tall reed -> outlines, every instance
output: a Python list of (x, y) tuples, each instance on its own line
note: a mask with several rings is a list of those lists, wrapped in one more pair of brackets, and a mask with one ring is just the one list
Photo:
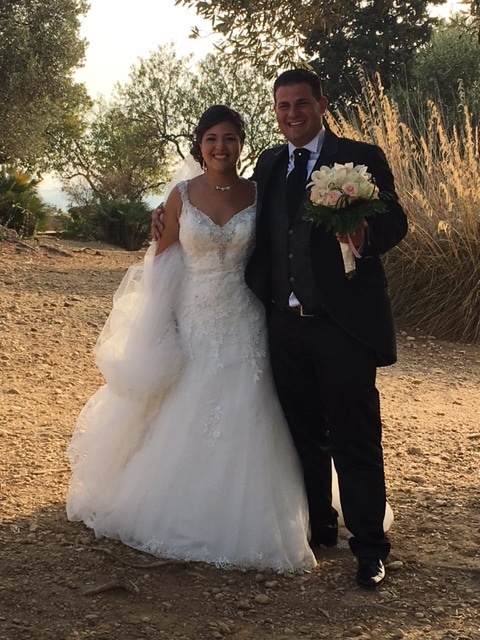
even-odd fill
[(384, 257), (395, 316), (399, 326), (412, 329), (419, 328), (439, 338), (476, 342), (480, 337), (480, 181), (479, 128), (473, 126), (468, 108), (464, 108), (458, 123), (451, 132), (447, 132), (437, 105), (429, 102), (427, 124), (422, 134), (414, 134), (402, 119), (394, 103), (382, 90), (381, 83), (378, 78), (376, 84), (364, 81), (364, 100), (345, 116), (333, 113), (329, 117), (329, 127), (339, 135), (370, 141), (382, 147), (387, 156), (394, 175), (398, 194), (409, 219), (409, 232), (401, 244)]

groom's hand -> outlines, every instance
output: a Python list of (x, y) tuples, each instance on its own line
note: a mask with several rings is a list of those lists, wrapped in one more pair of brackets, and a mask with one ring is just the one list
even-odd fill
[(151, 235), (153, 240), (157, 241), (161, 238), (164, 228), (163, 222), (164, 206), (163, 202), (152, 211), (151, 216)]
[[(350, 238), (353, 245), (357, 249), (363, 245), (365, 241), (366, 231), (368, 224), (366, 221), (363, 221), (362, 226), (357, 229), (353, 234), (350, 234)], [(349, 235), (341, 235), (337, 233), (336, 236), (338, 241), (344, 243), (348, 244), (349, 240)]]

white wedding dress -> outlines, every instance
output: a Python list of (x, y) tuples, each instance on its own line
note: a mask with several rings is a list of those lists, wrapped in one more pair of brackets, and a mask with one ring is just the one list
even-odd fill
[(275, 393), (268, 358), (263, 308), (244, 283), (244, 269), (252, 247), (255, 224), (255, 205), (246, 207), (221, 228), (188, 201), (187, 181), (179, 184), (183, 202), (180, 224), (180, 242), (155, 258), (153, 244), (147, 252), (144, 265), (130, 268), (115, 296), (113, 309), (96, 346), (96, 361), (107, 382), (83, 408), (68, 450), (73, 472), (67, 500), (68, 519), (85, 522), (97, 534), (119, 539), (130, 546), (163, 557), (207, 562), (223, 567), (257, 567), (284, 571), (309, 570), (317, 564), (308, 543), (308, 512), (299, 463)]

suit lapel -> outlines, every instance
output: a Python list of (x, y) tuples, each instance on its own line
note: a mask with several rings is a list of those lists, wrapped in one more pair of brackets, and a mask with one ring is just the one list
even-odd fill
[(338, 137), (327, 129), (321, 151), (318, 158), (312, 171), (317, 170), (324, 165), (329, 166), (333, 165), (336, 160), (338, 151)]

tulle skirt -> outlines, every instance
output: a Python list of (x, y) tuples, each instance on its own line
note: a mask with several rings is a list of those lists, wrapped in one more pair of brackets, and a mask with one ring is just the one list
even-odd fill
[[(254, 368), (243, 352), (241, 336), (223, 337), (215, 360), (222, 364), (212, 368), (212, 341), (201, 336), (184, 336), (182, 314), (175, 316), (182, 269), (182, 251), (176, 246), (155, 260), (148, 254), (144, 267), (132, 267), (116, 294), (114, 307), (96, 347), (97, 363), (107, 382), (88, 402), (79, 417), (68, 452), (73, 470), (67, 501), (68, 519), (83, 521), (99, 535), (119, 539), (130, 546), (162, 557), (209, 562), (222, 567), (272, 568), (278, 571), (310, 570), (317, 563), (308, 543), (308, 511), (299, 462), (275, 394), (266, 349), (266, 339), (263, 321), (260, 334), (265, 347), (259, 346)], [(245, 317), (245, 331), (252, 332), (251, 317)]]

